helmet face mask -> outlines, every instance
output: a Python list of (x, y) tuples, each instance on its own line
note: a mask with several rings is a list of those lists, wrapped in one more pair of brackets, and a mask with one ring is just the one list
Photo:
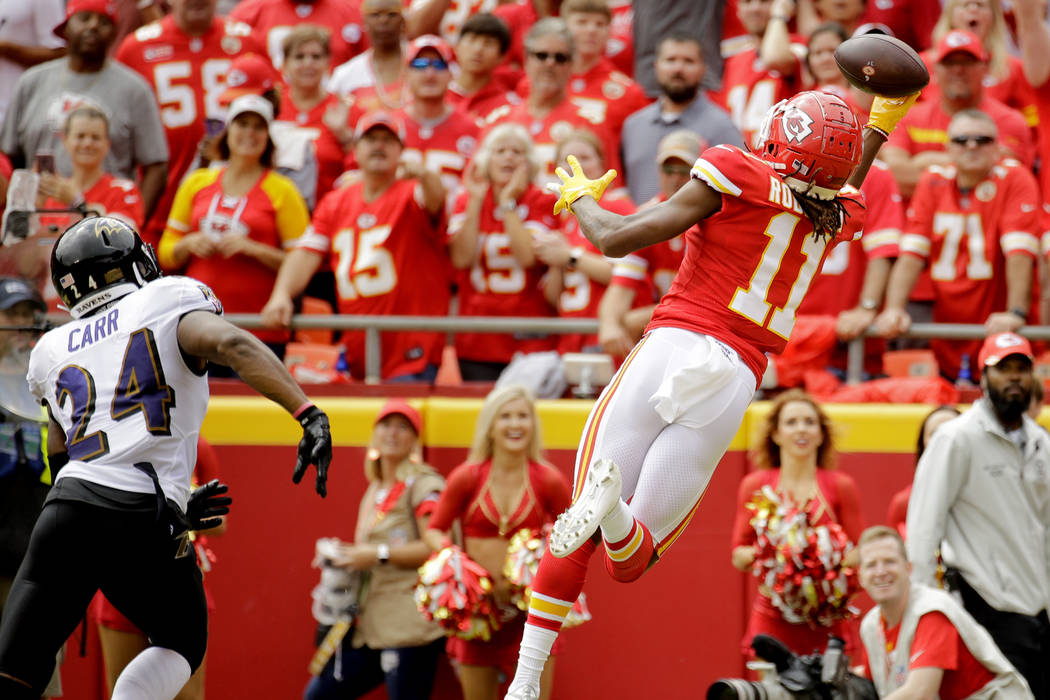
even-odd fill
[(133, 228), (121, 220), (111, 217), (91, 217), (74, 224), (58, 240), (51, 252), (51, 272), (53, 285), (63, 304), (74, 318), (86, 316), (161, 276), (160, 269), (151, 247), (143, 243)]
[(794, 192), (826, 200), (834, 199), (860, 161), (862, 147), (861, 130), (856, 117), (844, 101), (833, 94), (809, 90), (782, 101), (768, 111), (760, 129), (756, 155), (771, 164)]

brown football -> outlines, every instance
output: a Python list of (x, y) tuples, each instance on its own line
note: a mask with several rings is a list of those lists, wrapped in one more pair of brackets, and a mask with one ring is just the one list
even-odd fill
[(918, 54), (904, 41), (882, 34), (866, 34), (846, 40), (835, 51), (835, 59), (839, 69), (849, 82), (861, 90), (887, 97), (898, 97), (912, 94), (924, 88), (929, 83), (929, 74)]

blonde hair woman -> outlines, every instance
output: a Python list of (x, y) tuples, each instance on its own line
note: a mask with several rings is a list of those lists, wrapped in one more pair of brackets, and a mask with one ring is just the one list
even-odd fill
[[(489, 394), (480, 410), (468, 459), (449, 474), (448, 485), (432, 517), (426, 539), (434, 549), (440, 548), (444, 534), (458, 521), (462, 529), (465, 552), (488, 571), (494, 583), (497, 601), (505, 611), (504, 624), (488, 642), (450, 638), (447, 649), (450, 657), (458, 661), (458, 674), (465, 700), (497, 700), (501, 670), (509, 678), (513, 676), (525, 617), (509, 602), (509, 589), (502, 572), (510, 537), (521, 528), (539, 528), (553, 521), (570, 503), (570, 488), (566, 476), (543, 460), (539, 425), (533, 396), (526, 387), (510, 384)], [(549, 698), (553, 676), (552, 660), (544, 670), (542, 699)]]
[[(361, 500), (353, 543), (342, 543), (332, 564), (367, 574), (369, 581), (350, 638), (344, 638), (337, 654), (328, 660), (321, 672), (311, 680), (304, 695), (307, 700), (358, 698), (384, 682), (390, 700), (412, 700), (429, 697), (437, 664), (445, 643), (441, 629), (418, 614), (412, 594), (417, 571), (431, 551), (421, 537), (445, 483), (441, 476), (419, 458), (419, 438), (423, 426), (419, 412), (402, 399), (390, 399), (378, 413), (364, 471), (369, 484)], [(386, 660), (389, 655), (397, 657), (393, 665)]]
[[(449, 251), (453, 266), (462, 271), (459, 287), (459, 309), (462, 316), (551, 316), (555, 310), (547, 303), (540, 286), (545, 267), (533, 249), (533, 237), (557, 230), (557, 222), (552, 212), (555, 198), (534, 183), (539, 168), (532, 141), (525, 127), (515, 124), (501, 124), (492, 129), (483, 139), (463, 178), (464, 188), (455, 201), (448, 227), (450, 236)], [(556, 342), (552, 336), (463, 333), (456, 336), (456, 347), (464, 380), (495, 381), (516, 352), (533, 352), (553, 350)]]

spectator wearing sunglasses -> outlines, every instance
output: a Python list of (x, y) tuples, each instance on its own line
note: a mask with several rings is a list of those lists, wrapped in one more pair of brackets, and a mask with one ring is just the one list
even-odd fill
[(910, 198), (924, 170), (931, 165), (950, 165), (954, 159), (946, 150), (948, 124), (956, 113), (971, 108), (987, 113), (998, 126), (998, 142), (1001, 155), (1010, 155), (1031, 167), (1034, 153), (1030, 130), (1022, 114), (988, 95), (983, 83), (988, 76), (989, 54), (976, 34), (966, 30), (952, 30), (942, 38), (935, 49), (932, 79), (939, 92), (937, 97), (920, 103), (906, 116), (881, 151), (881, 156), (893, 172), (902, 194)]
[(502, 123), (513, 123), (525, 126), (533, 141), (535, 153), (540, 165), (539, 176), (541, 182), (557, 182), (554, 170), (557, 143), (575, 128), (585, 128), (594, 132), (600, 139), (610, 167), (619, 170), (619, 134), (607, 123), (604, 104), (572, 97), (569, 88), (575, 50), (573, 37), (565, 20), (557, 17), (547, 17), (536, 22), (525, 38), (526, 57), (525, 70), (528, 87), (528, 96), (522, 103), (514, 106), (506, 105), (496, 109), (485, 118), (486, 127)]
[[(922, 174), (913, 196), (900, 246), (900, 255), (893, 267), (887, 287), (886, 308), (876, 320), (876, 327), (890, 338), (908, 330), (912, 319), (904, 308), (921, 270), (928, 267), (934, 290), (933, 321), (937, 323), (984, 323), (988, 334), (1015, 331), (1028, 321), (1034, 262), (1039, 253), (1040, 194), (1033, 174), (1016, 160), (1000, 160), (997, 123), (989, 115), (973, 108), (957, 112), (947, 129), (947, 153), (951, 167), (931, 167)], [(959, 373), (963, 356), (976, 360), (981, 341), (936, 341), (930, 343), (943, 374), (954, 379)], [(978, 377), (981, 369), (971, 365), (971, 376)]]
[(625, 121), (621, 132), (622, 156), (628, 189), (634, 202), (646, 202), (661, 191), (658, 169), (660, 163), (652, 158), (661, 140), (676, 131), (687, 130), (696, 134), (711, 146), (726, 144), (743, 147), (743, 139), (727, 112), (710, 100), (701, 85), (705, 72), (701, 44), (694, 38), (684, 34), (671, 34), (658, 45), (655, 69), (661, 92), (656, 102), (630, 115)]
[(480, 130), (475, 120), (462, 111), (457, 111), (447, 99), (449, 85), (452, 77), (450, 66), (454, 58), (452, 50), (444, 40), (435, 35), (423, 35), (412, 42), (406, 54), (408, 65), (405, 83), (410, 96), (409, 104), (400, 112), (401, 120), (405, 127), (405, 139), (402, 159), (420, 164), (424, 169), (440, 174), (443, 183), (451, 198), (458, 191), (466, 164), (474, 151)]

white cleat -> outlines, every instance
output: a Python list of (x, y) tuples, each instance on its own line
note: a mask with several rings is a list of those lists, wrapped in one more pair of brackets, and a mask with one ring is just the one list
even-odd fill
[(619, 467), (610, 459), (601, 459), (594, 462), (588, 471), (583, 488), (578, 497), (565, 512), (557, 518), (549, 538), (549, 550), (555, 557), (564, 558), (577, 549), (589, 539), (599, 527), (602, 520), (616, 505), (621, 496), (622, 483)]
[(521, 686), (509, 688), (504, 700), (538, 700), (540, 696), (540, 688), (529, 685), (521, 685)]

